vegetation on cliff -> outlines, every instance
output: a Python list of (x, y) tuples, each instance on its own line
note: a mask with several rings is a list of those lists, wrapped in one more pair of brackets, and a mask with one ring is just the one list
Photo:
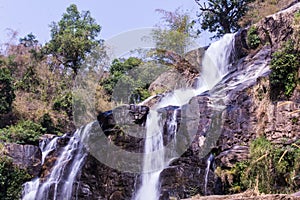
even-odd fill
[(294, 143), (290, 145), (286, 145), (282, 146), (274, 145), (264, 137), (260, 137), (251, 142), (249, 160), (236, 163), (230, 170), (223, 170), (219, 167), (216, 171), (216, 174), (228, 184), (226, 187), (226, 193), (232, 193), (241, 192), (249, 189), (256, 190), (257, 193), (263, 193), (267, 194), (274, 193), (290, 193), (295, 192), (298, 190), (300, 167), (300, 148), (299, 144)]
[(3, 145), (0, 142), (0, 199), (5, 200), (11, 200), (20, 199), (21, 197), (22, 187), (23, 183), (24, 183), (32, 178), (26, 171), (27, 170), (20, 169), (16, 166), (13, 163), (11, 159), (4, 155)]

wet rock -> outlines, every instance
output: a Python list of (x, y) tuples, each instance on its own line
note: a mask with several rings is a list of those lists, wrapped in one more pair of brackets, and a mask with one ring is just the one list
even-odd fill
[(146, 118), (149, 111), (149, 107), (141, 105), (136, 105), (130, 104), (132, 105), (128, 105), (120, 106), (112, 110), (101, 113), (97, 116), (97, 118), (99, 122), (101, 127), (104, 129), (114, 128), (117, 125), (131, 124), (133, 123), (143, 125), (145, 124)]

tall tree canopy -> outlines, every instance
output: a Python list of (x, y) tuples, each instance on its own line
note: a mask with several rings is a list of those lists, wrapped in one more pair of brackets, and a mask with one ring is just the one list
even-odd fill
[(98, 36), (101, 30), (101, 26), (96, 23), (94, 18), (92, 18), (89, 11), (85, 11), (79, 12), (75, 4), (71, 4), (66, 10), (66, 13), (64, 13), (62, 19), (57, 23), (54, 22), (50, 25), (51, 29), (51, 40), (45, 45), (46, 53), (52, 55), (56, 57), (58, 61), (66, 67), (71, 68), (76, 75), (79, 69), (82, 62), (85, 58), (88, 52), (89, 54), (93, 48), (100, 44), (101, 44), (101, 40), (97, 39)]
[(198, 15), (202, 30), (207, 30), (211, 32), (216, 32), (216, 37), (220, 37), (227, 33), (231, 33), (237, 31), (240, 27), (238, 23), (239, 19), (244, 16), (248, 9), (248, 4), (254, 0), (209, 0), (205, 3), (200, 3), (200, 0), (194, 0), (199, 6), (200, 12)]

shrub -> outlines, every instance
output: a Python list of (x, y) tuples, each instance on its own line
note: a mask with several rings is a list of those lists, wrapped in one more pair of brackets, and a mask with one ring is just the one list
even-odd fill
[(287, 42), (282, 50), (276, 52), (272, 55), (271, 66), (270, 83), (272, 96), (271, 97), (272, 100), (276, 100), (282, 97), (284, 97), (289, 98), (293, 93), (293, 92), (297, 85), (298, 80), (297, 75), (300, 66), (299, 61), (299, 56), (295, 50), (294, 49), (294, 42), (290, 40), (290, 41)]
[(251, 49), (255, 49), (259, 46), (261, 41), (260, 40), (259, 36), (258, 35), (257, 28), (254, 26), (253, 26), (248, 30), (247, 35), (247, 41), (248, 45)]
[(238, 191), (250, 189), (258, 189), (258, 192), (263, 193), (288, 193), (297, 191), (298, 187), (295, 181), (300, 172), (300, 147), (296, 144), (278, 147), (273, 145), (265, 137), (260, 137), (253, 141), (250, 146), (250, 156), (249, 160), (236, 163), (234, 167), (230, 170), (223, 170), (221, 173), (219, 168), (219, 174), (225, 174), (230, 177), (229, 186), (229, 192), (236, 192), (232, 190), (236, 188), (241, 189)]
[(55, 129), (54, 124), (49, 113), (46, 113), (41, 117), (40, 122), (41, 126), (45, 129), (47, 133), (55, 133)]
[(28, 120), (26, 121), (19, 121), (18, 124), (0, 130), (0, 140), (2, 140), (5, 142), (12, 142), (20, 144), (29, 144), (38, 145), (39, 137), (43, 134), (45, 133), (45, 129), (41, 125)]
[(60, 111), (65, 111), (68, 116), (71, 117), (72, 115), (72, 103), (73, 99), (72, 98), (72, 94), (71, 92), (67, 92), (67, 93), (58, 97), (54, 100), (53, 106), (53, 110)]
[(15, 98), (14, 90), (12, 80), (13, 82), (10, 72), (7, 68), (0, 68), (0, 113), (3, 114), (10, 112), (12, 109), (12, 103)]
[(17, 167), (13, 165), (12, 161), (8, 158), (4, 156), (1, 156), (0, 159), (0, 199), (3, 200), (11, 200), (20, 199), (21, 197), (22, 186), (24, 183), (32, 178), (26, 171)]

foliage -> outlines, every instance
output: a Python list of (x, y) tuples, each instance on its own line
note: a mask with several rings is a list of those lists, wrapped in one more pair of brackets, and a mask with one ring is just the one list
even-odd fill
[(112, 96), (112, 100), (119, 103), (136, 103), (144, 100), (150, 96), (148, 89), (150, 85), (163, 71), (158, 65), (151, 62), (144, 62), (137, 58), (131, 57), (125, 60), (114, 60), (110, 69), (110, 74), (108, 78), (102, 80), (101, 84), (107, 93)]
[(39, 138), (44, 132), (45, 134), (45, 129), (41, 125), (28, 120), (26, 121), (20, 121), (15, 125), (13, 125), (3, 129), (0, 129), (0, 140), (4, 140), (2, 141), (7, 142), (22, 144), (29, 144), (38, 145)]
[(263, 137), (259, 138), (258, 138), (251, 143), (250, 148), (250, 156), (251, 160), (249, 165), (242, 180), (242, 183), (248, 187), (246, 188), (253, 188), (258, 187), (259, 192), (270, 193), (272, 190), (272, 186), (274, 183), (274, 178), (272, 173), (270, 169), (272, 166), (272, 157), (271, 159), (272, 144), (267, 140)]
[(28, 35), (23, 38), (20, 38), (19, 40), (20, 44), (24, 45), (26, 47), (34, 47), (38, 45), (38, 39), (37, 41), (36, 36), (31, 33), (28, 34)]
[(67, 113), (66, 114), (70, 117), (72, 116), (72, 93), (70, 92), (65, 93), (67, 94), (60, 95), (54, 100), (53, 107), (52, 106), (53, 110), (59, 111), (63, 111)]
[(24, 75), (21, 80), (18, 81), (16, 85), (17, 88), (28, 92), (34, 92), (36, 91), (36, 87), (40, 84), (40, 82), (38, 78), (35, 70), (33, 66), (29, 66), (26, 70), (25, 74)]
[[(248, 189), (254, 189), (259, 190), (256, 192), (265, 193), (286, 193), (293, 192), (299, 189), (296, 183), (297, 177), (300, 172), (300, 147), (295, 144), (279, 147), (272, 144), (264, 137), (260, 137), (251, 142), (250, 147), (250, 156), (249, 160), (236, 163), (230, 170), (223, 170), (218, 169), (218, 177), (225, 173), (227, 177), (228, 185), (230, 189), (226, 192), (232, 193), (244, 191)], [(239, 191), (235, 191), (238, 187)]]
[(193, 32), (193, 23), (188, 14), (181, 11), (177, 9), (173, 12), (168, 11), (160, 9), (155, 10), (164, 16), (162, 18), (163, 22), (157, 26), (157, 29), (154, 29), (152, 33), (152, 38), (155, 44), (155, 47), (157, 51), (156, 53), (172, 52), (178, 55), (183, 55), (187, 52), (187, 48), (191, 45), (191, 39)]
[(21, 169), (20, 169), (16, 166), (13, 165), (12, 161), (8, 158), (4, 156), (1, 156), (0, 159), (0, 199), (5, 200), (12, 200), (19, 199), (21, 198), (22, 186), (24, 183), (32, 178), (25, 170)]
[(48, 114), (50, 113), (45, 113), (40, 120), (40, 123), (43, 128), (44, 128), (47, 133), (51, 134), (55, 133), (55, 129), (53, 121), (51, 118), (52, 117)]
[(199, 6), (200, 12), (198, 15), (198, 21), (200, 22), (202, 30), (207, 30), (211, 32), (215, 32), (217, 35), (213, 36), (218, 38), (222, 36), (227, 33), (236, 32), (240, 27), (238, 22), (245, 14), (249, 10), (248, 4), (254, 0), (242, 0), (238, 1), (234, 0), (208, 0), (207, 3), (200, 3), (200, 0), (195, 0)]
[(272, 93), (271, 99), (274, 100), (279, 99), (285, 96), (287, 98), (291, 96), (294, 90), (297, 85), (298, 79), (298, 74), (297, 74), (300, 66), (299, 61), (299, 55), (296, 50), (295, 52), (294, 46), (294, 42), (290, 40), (285, 45), (283, 49), (273, 53), (271, 63), (271, 71), (270, 77), (271, 95)]
[(258, 27), (253, 26), (248, 30), (247, 35), (247, 42), (250, 48), (252, 49), (256, 49), (260, 44), (260, 39), (258, 35), (257, 28)]
[(57, 58), (58, 61), (66, 67), (71, 68), (76, 75), (82, 63), (85, 59), (87, 54), (91, 52), (93, 48), (97, 47), (101, 42), (101, 41), (97, 39), (101, 29), (100, 25), (96, 24), (95, 19), (91, 17), (90, 11), (85, 11), (79, 12), (75, 4), (71, 4), (66, 10), (66, 13), (64, 13), (62, 19), (57, 23), (53, 22), (50, 27), (51, 27), (51, 39), (45, 46), (45, 50), (46, 54), (50, 54)]
[(12, 105), (13, 101), (15, 98), (13, 83), (13, 80), (11, 76), (11, 72), (6, 68), (0, 68), (0, 113), (3, 114), (10, 112), (12, 109)]
[(140, 65), (142, 61), (140, 59), (132, 57), (131, 57), (126, 60), (120, 61), (122, 60), (117, 59), (113, 60), (112, 65), (111, 65), (109, 70), (110, 74), (108, 78), (103, 80), (101, 84), (104, 88), (106, 92), (110, 95), (112, 95), (115, 87), (118, 82), (124, 75), (126, 73), (132, 69)]

